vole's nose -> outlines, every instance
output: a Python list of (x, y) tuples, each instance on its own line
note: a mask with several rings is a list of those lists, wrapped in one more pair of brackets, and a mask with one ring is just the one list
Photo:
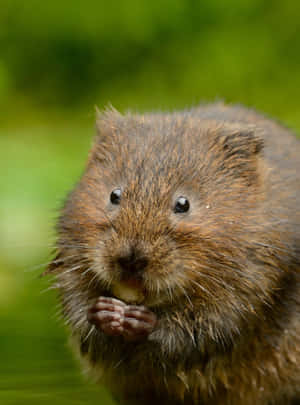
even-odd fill
[(147, 266), (149, 262), (148, 258), (143, 254), (139, 251), (133, 248), (128, 252), (124, 253), (120, 255), (116, 258), (116, 262), (119, 268), (123, 271), (125, 276), (129, 276), (130, 278), (130, 275), (135, 276), (139, 275), (140, 276)]

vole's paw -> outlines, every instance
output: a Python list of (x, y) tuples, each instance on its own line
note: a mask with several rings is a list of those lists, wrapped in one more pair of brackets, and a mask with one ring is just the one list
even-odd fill
[(153, 330), (155, 326), (156, 322), (156, 315), (144, 306), (127, 305), (124, 309), (123, 328), (123, 335), (125, 339), (130, 340), (138, 340), (147, 337)]
[(106, 297), (99, 297), (93, 306), (89, 309), (87, 317), (88, 321), (97, 327), (97, 328), (102, 330), (105, 334), (114, 336), (123, 335), (123, 324), (125, 305), (123, 302), (114, 298)]
[(154, 329), (156, 322), (156, 318), (155, 314), (143, 306), (127, 305), (123, 302), (117, 299), (108, 297), (99, 297), (93, 306), (89, 309), (87, 317), (88, 321), (104, 332), (105, 334), (113, 336), (123, 336), (125, 339), (130, 341), (142, 339), (148, 336)]

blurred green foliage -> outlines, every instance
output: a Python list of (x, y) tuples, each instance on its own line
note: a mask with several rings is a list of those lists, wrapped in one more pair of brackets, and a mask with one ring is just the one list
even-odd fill
[(54, 239), (53, 224), (66, 193), (76, 181), (82, 171), (93, 133), (94, 104), (101, 108), (110, 102), (119, 110), (176, 109), (221, 98), (229, 102), (238, 102), (255, 107), (279, 118), (295, 129), (300, 129), (300, 3), (295, 0), (278, 1), (246, 0), (153, 0), (77, 1), (0, 0), (0, 198), (0, 358), (0, 403), (5, 405), (34, 404), (73, 404), (112, 403), (106, 393), (80, 379), (79, 372), (66, 345), (66, 333), (55, 317), (56, 305), (55, 295), (50, 292), (40, 293), (48, 287), (47, 281), (38, 277), (49, 257)]
[(176, 108), (197, 103), (201, 100), (211, 100), (217, 98), (246, 103), (280, 116), (292, 122), (298, 103), (300, 53), (299, 48), (299, 31), (300, 3), (294, 0), (268, 2), (260, 0), (228, 0), (224, 3), (217, 0), (173, 0), (133, 1), (117, 0), (110, 2), (92, 0), (65, 2), (54, 0), (50, 2), (11, 0), (1, 0), (0, 27), (0, 85), (2, 110), (33, 112), (54, 110), (66, 114), (83, 107), (91, 110), (94, 103), (103, 106), (109, 101), (121, 109), (131, 107), (142, 109), (167, 108)]

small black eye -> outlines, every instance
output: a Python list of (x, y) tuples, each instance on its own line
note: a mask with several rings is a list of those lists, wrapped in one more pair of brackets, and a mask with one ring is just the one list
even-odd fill
[(121, 188), (117, 188), (113, 190), (110, 195), (110, 199), (111, 203), (116, 205), (120, 204), (121, 196), (122, 192)]
[(178, 197), (175, 203), (174, 208), (174, 212), (177, 213), (184, 213), (188, 211), (190, 207), (190, 203), (189, 202), (185, 197), (181, 196), (179, 197)]

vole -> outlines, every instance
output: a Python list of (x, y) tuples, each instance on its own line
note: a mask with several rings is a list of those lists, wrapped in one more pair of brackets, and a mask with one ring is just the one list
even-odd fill
[(280, 405), (295, 404), (300, 395), (300, 143), (288, 129), (258, 113), (240, 106), (229, 106), (219, 103), (171, 113), (121, 114), (112, 109), (99, 113), (97, 119), (97, 132), (84, 173), (64, 204), (58, 223), (57, 253), (47, 271), (55, 275), (65, 318), (70, 327), (73, 342), (85, 368), (94, 378), (107, 386), (118, 401), (125, 404)]

